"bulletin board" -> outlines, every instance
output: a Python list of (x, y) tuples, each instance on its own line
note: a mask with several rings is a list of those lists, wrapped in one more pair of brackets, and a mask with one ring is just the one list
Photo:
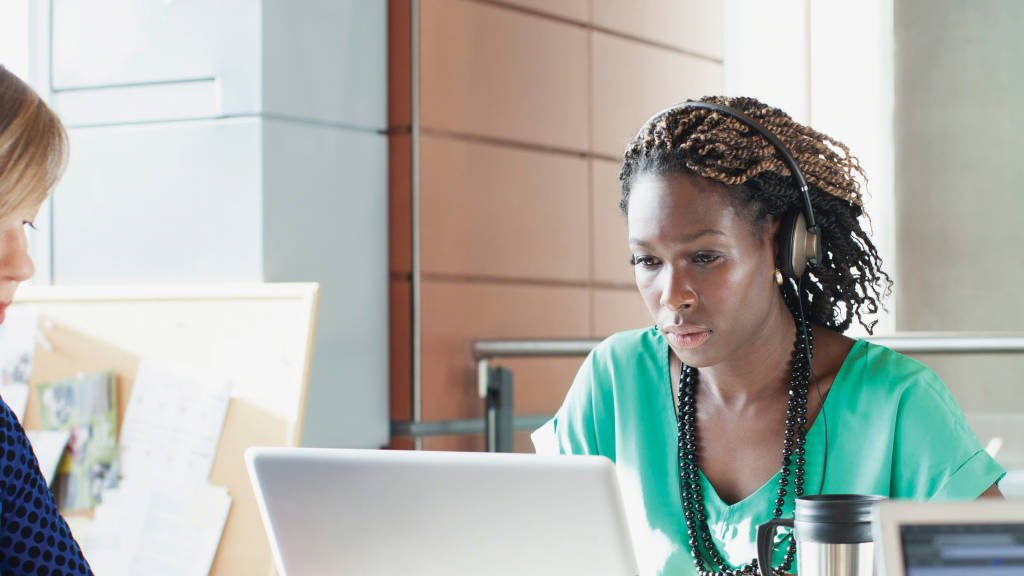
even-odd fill
[(318, 294), (317, 283), (234, 285), (107, 287), (22, 286), (12, 306), (30, 306), (40, 311), (40, 338), (36, 346), (24, 428), (39, 428), (37, 384), (70, 378), (81, 372), (112, 370), (117, 376), (119, 430), (140, 360), (145, 359), (208, 370), (235, 382), (209, 481), (227, 488), (233, 502), (210, 574), (216, 576), (274, 574), (273, 561), (242, 454), (248, 446), (299, 446), (313, 345)]

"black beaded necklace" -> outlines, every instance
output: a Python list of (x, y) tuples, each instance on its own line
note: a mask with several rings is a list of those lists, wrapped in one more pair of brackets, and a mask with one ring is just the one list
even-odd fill
[[(738, 570), (733, 570), (727, 565), (714, 544), (707, 523), (708, 519), (700, 488), (696, 447), (696, 404), (697, 370), (683, 363), (680, 374), (678, 400), (680, 411), (678, 422), (678, 458), (680, 497), (692, 555), (698, 576), (708, 576), (716, 574), (714, 567), (727, 576), (760, 575), (756, 558)], [(800, 314), (796, 319), (796, 336), (789, 390), (779, 483), (773, 517), (780, 518), (792, 475), (794, 497), (803, 495), (806, 433), (807, 396), (810, 374), (810, 360), (813, 348), (813, 334)], [(786, 572), (791, 568), (796, 552), (796, 539), (791, 539), (783, 562), (776, 572)]]

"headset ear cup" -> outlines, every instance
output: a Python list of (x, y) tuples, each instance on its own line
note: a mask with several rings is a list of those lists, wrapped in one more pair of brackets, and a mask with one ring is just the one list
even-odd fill
[(820, 226), (816, 233), (806, 232), (805, 250), (807, 255), (807, 263), (816, 266), (822, 264), (824, 255), (823, 250), (823, 246)]
[(801, 232), (801, 228), (805, 230), (805, 226), (801, 226), (804, 217), (800, 211), (793, 211), (784, 216), (777, 231), (778, 253), (778, 262), (781, 270), (786, 278), (799, 278), (803, 271), (806, 260), (804, 242), (797, 242), (797, 234)]

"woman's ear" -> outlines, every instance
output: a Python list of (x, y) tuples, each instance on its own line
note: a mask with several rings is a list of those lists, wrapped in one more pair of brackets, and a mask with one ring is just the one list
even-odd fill
[(770, 258), (773, 266), (776, 270), (780, 268), (780, 259), (779, 240), (778, 236), (783, 219), (769, 215), (763, 224), (762, 249), (766, 257)]
[(779, 243), (778, 233), (783, 219), (773, 216), (768, 216), (766, 225), (768, 232), (765, 236), (771, 245), (773, 253), (778, 251), (776, 247), (780, 244)]

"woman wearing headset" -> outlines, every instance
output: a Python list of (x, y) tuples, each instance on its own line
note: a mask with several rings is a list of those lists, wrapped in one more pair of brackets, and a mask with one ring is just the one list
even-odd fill
[[(66, 158), (67, 137), (59, 119), (27, 85), (0, 65), (0, 324), (19, 284), (34, 275), (34, 267), (27, 251), (26, 228), (31, 228), (41, 205), (62, 174)], [(90, 567), (60, 514), (42, 475), (37, 461), (21, 425), (6, 403), (0, 400), (0, 573), (5, 576), (70, 575), (92, 574)]]
[[(870, 330), (865, 316), (875, 312), (891, 285), (876, 250), (859, 220), (863, 214), (857, 161), (842, 144), (753, 99), (712, 97), (665, 110), (646, 122), (623, 155), (621, 208), (627, 219), (636, 284), (656, 325), (610, 336), (587, 357), (556, 417), (533, 436), (538, 447), (553, 442), (562, 453), (606, 455), (616, 463), (643, 574), (756, 573), (755, 527), (775, 517), (792, 517), (794, 496), (821, 493), (861, 493), (913, 499), (966, 499), (999, 494), (996, 483), (1006, 472), (985, 453), (944, 384), (928, 368), (891, 350), (842, 335), (855, 319)], [(779, 546), (773, 566), (789, 572), (794, 564), (794, 546)]]

